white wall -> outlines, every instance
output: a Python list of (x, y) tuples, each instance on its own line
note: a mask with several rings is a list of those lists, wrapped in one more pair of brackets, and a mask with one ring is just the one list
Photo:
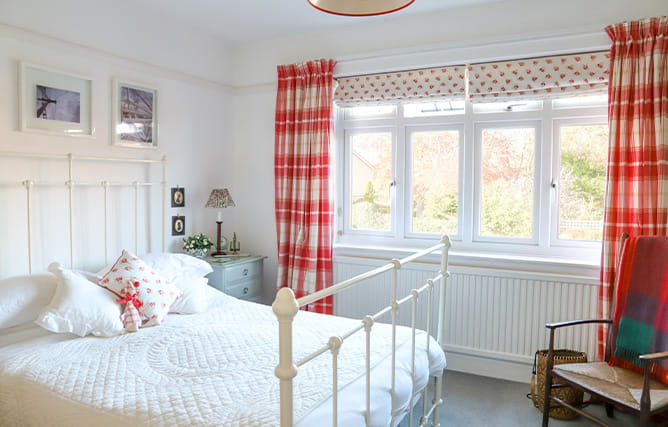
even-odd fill
[[(126, 28), (118, 45), (111, 46), (114, 41), (110, 34), (105, 37), (111, 50), (122, 50), (122, 45), (134, 40), (142, 40), (142, 44), (151, 54), (141, 61), (131, 58), (138, 53), (134, 51), (125, 56), (84, 45), (88, 41), (98, 42), (95, 27), (103, 28), (118, 16), (90, 15), (98, 17), (97, 22), (89, 22), (84, 28), (91, 38), (82, 38), (78, 44), (18, 28), (15, 21), (12, 26), (0, 23), (0, 151), (90, 154), (88, 155), (157, 159), (166, 154), (169, 160), (168, 184), (183, 186), (186, 191), (186, 207), (182, 209), (168, 209), (168, 216), (178, 213), (186, 216), (186, 234), (202, 232), (215, 237), (215, 209), (203, 209), (211, 188), (223, 186), (229, 187), (233, 196), (238, 192), (234, 170), (234, 146), (229, 137), (232, 127), (231, 112), (233, 99), (230, 88), (224, 84), (192, 74), (182, 64), (183, 57), (176, 56), (172, 58), (166, 52), (164, 42), (155, 43), (140, 30)], [(19, 130), (18, 103), (18, 63), (24, 61), (88, 77), (93, 80), (93, 118), (96, 126), (95, 137), (78, 139), (67, 137), (23, 132)], [(158, 150), (117, 147), (110, 144), (111, 94), (112, 78), (120, 78), (158, 89)], [(208, 52), (198, 52), (204, 59), (198, 64), (213, 58), (223, 66), (223, 58), (217, 46), (198, 46)], [(224, 233), (232, 232), (238, 211), (229, 208), (225, 214)], [(2, 237), (4, 243), (23, 238), (24, 229), (15, 229)], [(168, 247), (172, 250), (180, 251), (180, 238), (170, 238)], [(15, 162), (15, 179), (22, 179), (23, 166)], [(18, 12), (26, 12), (41, 24), (40, 15), (31, 15), (31, 11), (17, 8)], [(49, 260), (44, 258), (35, 269), (45, 268)], [(197, 46), (198, 38), (191, 38), (186, 41)], [(0, 271), (0, 277), (15, 272)], [(4, 165), (3, 174), (10, 173)], [(41, 222), (57, 220), (42, 218)], [(162, 58), (153, 59), (158, 53)], [(104, 165), (109, 169), (117, 166)]]
[[(243, 186), (245, 198), (252, 197), (254, 209), (239, 219), (241, 229), (254, 230), (252, 236), (257, 251), (270, 256), (265, 265), (265, 297), (271, 301), (276, 274), (276, 242), (273, 207), (273, 167), (274, 122), (272, 114), (275, 102), (276, 80), (276, 65), (322, 58), (338, 59), (335, 75), (345, 75), (483, 60), (488, 60), (555, 53), (604, 49), (610, 45), (603, 28), (607, 25), (621, 21), (668, 14), (668, 3), (664, 0), (587, 0), (536, 1), (532, 0), (510, 0), (476, 7), (450, 10), (427, 15), (402, 18), (401, 22), (390, 15), (384, 20), (363, 25), (352, 24), (348, 27), (244, 44), (234, 48), (235, 116), (234, 142), (239, 165), (251, 158), (253, 167), (237, 168), (237, 179)], [(590, 268), (580, 274), (592, 274)]]
[(225, 83), (230, 81), (232, 67), (226, 52), (227, 48), (223, 42), (164, 16), (159, 8), (147, 10), (131, 0), (106, 1), (102, 0), (62, 0), (56, 1), (34, 0), (1, 0), (0, 5), (0, 23), (30, 30), (53, 39), (64, 40), (122, 58), (132, 59), (136, 65), (147, 64), (180, 72), (202, 79)]

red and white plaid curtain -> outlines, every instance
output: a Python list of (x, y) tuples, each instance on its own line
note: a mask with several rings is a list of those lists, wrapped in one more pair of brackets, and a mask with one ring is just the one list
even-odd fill
[[(621, 233), (626, 232), (632, 236), (645, 235), (668, 235), (668, 17), (661, 17), (611, 25), (605, 29), (612, 40), (609, 94), (609, 116), (610, 134), (601, 276), (598, 311), (601, 318), (610, 318), (613, 287), (615, 277), (616, 257)], [(602, 327), (598, 333), (599, 354), (603, 353), (605, 335)]]
[[(298, 298), (332, 285), (333, 200), (330, 196), (330, 143), (333, 131), (333, 71), (336, 61), (322, 59), (303, 63), (277, 66), (278, 84), (275, 120), (275, 145), (274, 162), (275, 184), (275, 207), (278, 243), (278, 287), (291, 287)], [(307, 309), (332, 314), (332, 297), (312, 303)]]

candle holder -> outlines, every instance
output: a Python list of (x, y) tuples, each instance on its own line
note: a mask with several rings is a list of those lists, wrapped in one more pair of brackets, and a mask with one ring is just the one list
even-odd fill
[(237, 255), (240, 249), (240, 241), (237, 239), (236, 232), (233, 234), (233, 238), (229, 245), (229, 249), (232, 253), (233, 255)]

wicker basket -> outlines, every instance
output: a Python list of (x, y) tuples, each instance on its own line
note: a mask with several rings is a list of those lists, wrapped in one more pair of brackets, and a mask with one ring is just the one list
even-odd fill
[[(537, 350), (534, 362), (534, 374), (531, 379), (531, 396), (535, 407), (537, 407), (543, 413), (544, 401), (544, 396), (548, 350)], [(582, 363), (587, 362), (587, 356), (585, 352), (564, 349), (554, 350), (554, 365), (569, 363)], [(572, 405), (582, 404), (583, 399), (583, 392), (571, 387), (561, 387), (552, 390), (551, 394)], [(550, 410), (549, 416), (558, 419), (567, 420), (576, 418), (579, 414), (563, 406), (559, 406)], [(563, 382), (555, 379), (552, 384), (560, 384)]]

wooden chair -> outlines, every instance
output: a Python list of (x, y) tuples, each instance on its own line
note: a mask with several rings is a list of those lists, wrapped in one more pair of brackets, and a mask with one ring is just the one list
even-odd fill
[[(668, 388), (665, 384), (650, 378), (650, 366), (668, 357), (668, 351), (641, 355), (642, 373), (616, 366), (611, 366), (607, 363), (611, 355), (614, 354), (613, 319), (604, 320), (579, 320), (546, 324), (549, 331), (549, 346), (546, 373), (543, 418), (542, 427), (547, 427), (549, 422), (549, 411), (555, 404), (567, 407), (597, 424), (604, 426), (608, 424), (582, 409), (551, 395), (552, 388), (568, 386), (574, 387), (591, 395), (593, 400), (605, 402), (607, 416), (612, 418), (614, 406), (618, 407), (638, 416), (642, 426), (650, 425), (650, 418), (663, 413), (668, 413)], [(592, 362), (554, 365), (554, 350), (555, 332), (560, 328), (593, 323), (609, 324), (604, 362)], [(620, 244), (618, 265), (621, 265), (621, 256), (623, 247), (628, 235), (624, 235)], [(553, 385), (553, 379), (559, 379), (563, 384)], [(640, 394), (639, 402), (634, 396)]]

